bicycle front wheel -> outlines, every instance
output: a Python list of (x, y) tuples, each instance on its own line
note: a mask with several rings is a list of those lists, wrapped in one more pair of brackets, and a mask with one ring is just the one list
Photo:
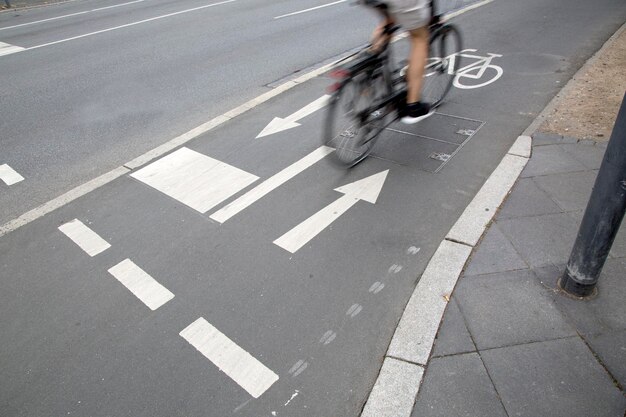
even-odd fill
[(381, 102), (389, 93), (387, 85), (382, 75), (373, 76), (364, 71), (353, 76), (344, 82), (342, 86), (332, 95), (327, 108), (326, 123), (324, 131), (324, 143), (335, 148), (333, 160), (340, 165), (346, 167), (354, 166), (367, 157), (372, 150), (378, 135), (385, 127), (385, 121), (389, 113), (388, 105), (379, 108), (376, 103)]
[(445, 24), (434, 31), (431, 36), (429, 50), (429, 56), (425, 67), (422, 91), (423, 100), (430, 103), (435, 108), (440, 106), (451, 88), (457, 73), (460, 67), (461, 59), (460, 52), (462, 48), (460, 32), (453, 25)]

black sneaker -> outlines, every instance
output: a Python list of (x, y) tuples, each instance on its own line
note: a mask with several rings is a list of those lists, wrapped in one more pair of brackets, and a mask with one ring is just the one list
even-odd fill
[(433, 114), (434, 110), (429, 103), (417, 102), (413, 103), (407, 104), (404, 110), (404, 115), (401, 119), (402, 122), (406, 124), (414, 124), (420, 121), (425, 119)]

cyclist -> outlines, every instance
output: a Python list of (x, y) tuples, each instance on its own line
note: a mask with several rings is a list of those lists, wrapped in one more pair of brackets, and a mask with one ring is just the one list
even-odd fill
[[(410, 49), (408, 70), (406, 74), (407, 82), (407, 91), (406, 106), (403, 110), (401, 121), (408, 124), (414, 124), (432, 115), (434, 111), (428, 103), (420, 101), (424, 70), (428, 55), (429, 39), (429, 32), (428, 27), (431, 17), (431, 0), (384, 0), (388, 7), (388, 17), (378, 25), (374, 31), (372, 44), (375, 50), (383, 42), (387, 32), (385, 28), (391, 27), (397, 23), (408, 31), (411, 45)], [(365, 5), (372, 4), (376, 1), (364, 0)]]

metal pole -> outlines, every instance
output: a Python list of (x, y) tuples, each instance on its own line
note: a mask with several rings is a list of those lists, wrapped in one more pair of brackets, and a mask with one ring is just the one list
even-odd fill
[(585, 297), (593, 294), (600, 274), (626, 211), (626, 95), (625, 95), (609, 142), (588, 204), (566, 269), (559, 282), (560, 288), (572, 295), (579, 297)]

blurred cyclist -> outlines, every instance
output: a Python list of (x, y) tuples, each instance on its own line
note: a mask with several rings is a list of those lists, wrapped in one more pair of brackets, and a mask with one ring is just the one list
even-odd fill
[[(428, 103), (420, 101), (424, 70), (428, 55), (429, 39), (428, 25), (431, 18), (431, 0), (386, 0), (382, 3), (387, 4), (390, 17), (381, 22), (374, 32), (372, 45), (374, 49), (378, 48), (386, 33), (385, 28), (398, 24), (408, 31), (410, 42), (410, 50), (408, 70), (406, 74), (407, 82), (407, 104), (402, 114), (402, 122), (409, 124), (416, 123), (432, 115), (434, 111)], [(374, 2), (364, 0), (365, 5)]]

